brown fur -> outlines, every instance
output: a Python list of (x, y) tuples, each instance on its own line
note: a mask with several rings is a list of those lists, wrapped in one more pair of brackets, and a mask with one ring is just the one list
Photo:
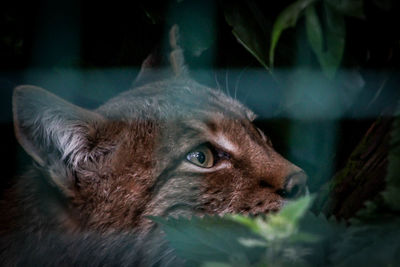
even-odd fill
[[(112, 99), (94, 111), (85, 110), (66, 102), (42, 89), (31, 86), (24, 86), (14, 89), (14, 112), (16, 135), (21, 144), (37, 163), (37, 167), (18, 181), (17, 185), (7, 192), (1, 204), (0, 234), (13, 244), (0, 243), (1, 259), (8, 263), (29, 261), (49, 263), (38, 256), (42, 251), (53, 253), (49, 247), (61, 247), (55, 255), (59, 255), (48, 262), (55, 263), (62, 259), (69, 263), (85, 264), (84, 257), (95, 257), (91, 265), (101, 265), (102, 261), (122, 260), (125, 265), (135, 263), (144, 265), (159, 263), (168, 265), (169, 250), (154, 249), (152, 253), (143, 251), (160, 232), (146, 216), (183, 216), (232, 213), (255, 214), (279, 210), (284, 203), (284, 196), (297, 196), (303, 192), (306, 177), (300, 169), (280, 156), (272, 147), (266, 136), (251, 123), (255, 115), (241, 104), (219, 91), (202, 86), (189, 78), (185, 71), (177, 71), (183, 63), (179, 46), (171, 53), (173, 70), (176, 75), (171, 78), (149, 83), (128, 91)], [(186, 160), (185, 155), (204, 144), (212, 148), (217, 158), (215, 165), (208, 169), (199, 167)], [(19, 261), (16, 251), (24, 250), (17, 243), (32, 237), (32, 244), (40, 244)], [(116, 260), (112, 253), (120, 253), (128, 247), (133, 249)], [(71, 247), (82, 248), (81, 255), (70, 256)], [(13, 233), (23, 233), (29, 237), (15, 238)], [(105, 248), (101, 251), (93, 245), (98, 242)], [(96, 233), (91, 235), (84, 237), (87, 233)], [(129, 240), (132, 233), (136, 237)], [(55, 233), (56, 238), (49, 233)]]

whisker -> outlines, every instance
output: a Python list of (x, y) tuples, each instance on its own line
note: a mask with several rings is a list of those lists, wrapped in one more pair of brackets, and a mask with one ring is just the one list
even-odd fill
[(217, 77), (217, 73), (215, 72), (214, 71), (214, 76), (217, 88), (220, 92), (221, 90), (222, 92), (220, 84)]
[(247, 91), (242, 101), (246, 106), (247, 104), (247, 100), (250, 94), (250, 91), (252, 90), (245, 90)]
[(234, 92), (234, 99), (237, 100), (237, 94), (238, 88), (240, 81), (241, 78), (244, 72), (248, 69), (249, 65), (247, 65), (240, 73), (237, 79), (236, 80)]
[(228, 69), (226, 69), (225, 80), (225, 85), (227, 93), (227, 94), (230, 98), (231, 96), (229, 89), (229, 82)]

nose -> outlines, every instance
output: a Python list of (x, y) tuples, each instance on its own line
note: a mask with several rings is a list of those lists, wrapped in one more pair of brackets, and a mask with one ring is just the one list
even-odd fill
[(297, 198), (306, 194), (307, 190), (306, 184), (307, 180), (307, 176), (304, 171), (298, 171), (300, 172), (293, 173), (289, 175), (286, 179), (286, 181), (285, 185), (283, 189), (278, 190), (278, 194), (285, 198), (292, 199), (293, 199)]

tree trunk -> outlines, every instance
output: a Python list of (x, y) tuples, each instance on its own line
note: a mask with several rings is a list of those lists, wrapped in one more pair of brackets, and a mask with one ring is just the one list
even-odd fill
[(390, 138), (390, 132), (393, 118), (389, 117), (383, 117), (374, 122), (351, 155), (348, 160), (346, 166), (335, 175), (328, 184), (323, 187), (315, 202), (313, 209), (317, 213), (322, 212), (329, 217), (333, 215), (338, 219), (348, 219), (354, 216), (358, 211), (364, 207), (366, 201), (376, 199), (385, 187), (386, 183), (385, 178), (387, 173), (388, 157)]

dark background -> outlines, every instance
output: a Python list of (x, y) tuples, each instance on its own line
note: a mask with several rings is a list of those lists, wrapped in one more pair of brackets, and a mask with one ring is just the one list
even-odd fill
[[(262, 18), (262, 23), (252, 29), (270, 30), (279, 13), (293, 1), (229, 1), (152, 1), (132, 2), (119, 1), (1, 1), (0, 8), (0, 117), (1, 146), (3, 150), (1, 187), (7, 187), (12, 177), (23, 172), (30, 160), (18, 145), (13, 135), (11, 97), (13, 88), (21, 84), (31, 84), (40, 86), (76, 104), (92, 109), (118, 93), (130, 88), (142, 61), (153, 51), (166, 52), (166, 37), (171, 26), (176, 23), (180, 26), (182, 44), (185, 50), (186, 61), (195, 79), (209, 86), (222, 88), (246, 104), (260, 115), (257, 123), (271, 138), (277, 151), (305, 169), (310, 176), (310, 189), (315, 191), (346, 163), (347, 158), (375, 119), (394, 107), (398, 100), (399, 32), (394, 25), (399, 25), (397, 1), (365, 1), (364, 11), (366, 18), (361, 20), (352, 18), (346, 19), (346, 45), (345, 52), (337, 77), (334, 81), (328, 81), (321, 76), (318, 63), (304, 36), (304, 24), (300, 19), (298, 25), (283, 34), (277, 48), (275, 78), (248, 52), (232, 33), (232, 28), (226, 21), (226, 13), (243, 15), (249, 12), (251, 17)], [(299, 91), (301, 96), (293, 105), (287, 104)], [(302, 88), (314, 88), (304, 94)], [(316, 87), (328, 87), (319, 92)]]

